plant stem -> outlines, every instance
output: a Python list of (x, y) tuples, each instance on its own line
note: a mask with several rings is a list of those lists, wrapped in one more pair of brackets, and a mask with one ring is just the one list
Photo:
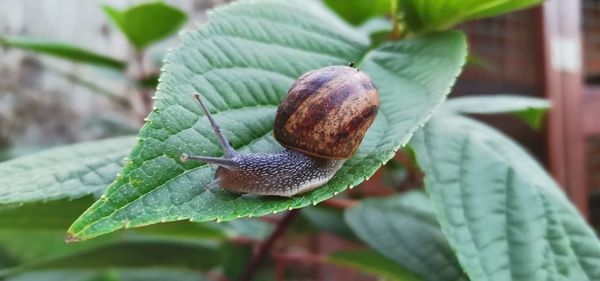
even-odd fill
[(89, 89), (93, 93), (107, 98), (118, 105), (124, 108), (129, 109), (131, 106), (128, 100), (100, 86), (91, 81), (82, 78), (78, 75), (73, 74), (59, 69), (49, 65), (43, 66), (50, 72), (63, 78), (70, 82)]
[(350, 208), (358, 204), (358, 200), (346, 199), (329, 199), (321, 203), (324, 206), (339, 209), (343, 209)]
[(295, 218), (299, 215), (300, 211), (299, 209), (295, 209), (289, 211), (277, 224), (275, 229), (270, 235), (259, 247), (257, 252), (247, 265), (243, 275), (239, 281), (249, 281), (253, 280), (255, 274), (258, 268), (262, 262), (267, 256), (270, 252), (274, 244), (285, 232), (288, 227)]
[(401, 1), (399, 0), (392, 0), (391, 2), (390, 0), (391, 9), (392, 29), (389, 35), (389, 39), (392, 40), (398, 40), (402, 38), (403, 36), (404, 29), (399, 12), (398, 1)]
[(326, 263), (326, 256), (304, 253), (282, 253), (280, 254), (274, 254), (275, 258), (282, 259), (286, 261), (287, 262), (297, 263), (314, 264), (322, 264)]

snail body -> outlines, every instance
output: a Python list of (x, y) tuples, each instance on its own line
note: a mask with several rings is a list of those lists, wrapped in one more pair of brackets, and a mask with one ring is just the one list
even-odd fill
[(332, 178), (346, 160), (353, 156), (376, 115), (379, 105), (378, 93), (370, 78), (365, 74), (350, 66), (330, 66), (306, 73), (296, 80), (289, 90), (288, 95), (278, 108), (275, 119), (273, 133), (276, 140), (286, 149), (278, 152), (261, 154), (243, 154), (235, 151), (222, 133), (198, 94), (194, 96), (207, 116), (225, 154), (222, 158), (182, 154), (181, 158), (182, 162), (193, 160), (218, 165), (214, 180), (206, 188), (218, 187), (236, 192), (289, 197), (310, 191), (324, 184)]

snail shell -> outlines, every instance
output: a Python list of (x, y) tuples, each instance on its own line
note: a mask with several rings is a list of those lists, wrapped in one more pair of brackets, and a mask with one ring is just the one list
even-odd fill
[(375, 118), (379, 105), (379, 99), (377, 91), (371, 79), (367, 74), (349, 66), (331, 66), (309, 72), (301, 76), (291, 87), (286, 98), (278, 108), (274, 124), (274, 137), (284, 147), (317, 157), (332, 159), (347, 159), (353, 155), (359, 146), (367, 130)]

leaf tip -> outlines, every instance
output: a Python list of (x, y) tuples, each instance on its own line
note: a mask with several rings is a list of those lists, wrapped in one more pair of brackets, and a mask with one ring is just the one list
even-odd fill
[(73, 234), (69, 233), (67, 233), (67, 237), (66, 235), (64, 242), (68, 244), (71, 243), (80, 242), (81, 240), (81, 239)]

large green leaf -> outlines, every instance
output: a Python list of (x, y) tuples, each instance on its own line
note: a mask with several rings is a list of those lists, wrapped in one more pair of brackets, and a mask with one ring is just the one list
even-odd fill
[(123, 70), (126, 65), (126, 63), (117, 59), (75, 46), (65, 43), (36, 38), (18, 37), (14, 36), (8, 37), (4, 37), (0, 36), (0, 45), (4, 45), (12, 48), (16, 48), (34, 51), (41, 53), (50, 55), (79, 62)]
[[(148, 227), (116, 233), (82, 243), (70, 244), (65, 243), (64, 229), (42, 228), (28, 229), (4, 228), (0, 229), (0, 251), (11, 260), (18, 264), (20, 268), (28, 270), (37, 270), (40, 264), (53, 264), (57, 261), (79, 257), (90, 252), (97, 253), (98, 249), (124, 242), (128, 245), (133, 243), (139, 246), (139, 242), (154, 241), (165, 242), (167, 246), (173, 243), (177, 248), (182, 244), (189, 244), (216, 245), (223, 242), (232, 237), (237, 237), (241, 234), (227, 224), (178, 222), (159, 224)], [(98, 265), (108, 266), (110, 262), (99, 258)], [(91, 258), (88, 265), (92, 266), (94, 262)], [(0, 263), (0, 269), (7, 266)], [(115, 266), (120, 265), (116, 261)]]
[[(429, 117), (444, 99), (464, 63), (466, 44), (463, 34), (451, 32), (387, 44), (369, 53), (367, 36), (348, 26), (316, 2), (272, 1), (238, 2), (212, 12), (209, 23), (195, 32), (185, 34), (181, 47), (169, 53), (156, 97), (156, 106), (140, 133), (140, 140), (129, 156), (130, 161), (102, 199), (97, 202), (72, 225), (68, 233), (77, 239), (87, 239), (125, 227), (135, 227), (158, 222), (189, 219), (193, 221), (230, 220), (246, 216), (259, 216), (318, 203), (365, 180), (393, 155)], [(213, 179), (213, 171), (209, 166), (198, 163), (181, 164), (179, 159), (182, 152), (217, 156), (222, 155), (210, 126), (190, 95), (194, 92), (200, 92), (217, 121), (236, 149), (246, 152), (268, 152), (282, 149), (274, 140), (271, 133), (276, 108), (296, 78), (305, 72), (332, 64), (344, 64), (352, 60), (357, 61), (361, 70), (369, 74), (380, 91), (381, 107), (378, 115), (355, 156), (347, 162), (328, 184), (309, 193), (289, 198), (266, 197), (236, 194), (219, 189), (205, 190), (205, 186)]]
[(408, 271), (392, 260), (371, 250), (355, 250), (353, 251), (346, 251), (334, 252), (326, 258), (326, 261), (333, 264), (355, 268), (359, 270), (375, 274), (375, 275), (385, 279), (382, 280), (403, 281), (416, 281), (423, 280), (413, 273)]
[(544, 114), (550, 107), (550, 102), (545, 99), (511, 95), (495, 95), (491, 96), (470, 96), (454, 98), (447, 101), (442, 108), (445, 112), (469, 114), (501, 114), (506, 113), (511, 114), (521, 119), (533, 128), (536, 129), (540, 127), (543, 119)]
[(53, 229), (10, 229), (4, 228), (0, 230), (0, 247), (7, 255), (17, 262), (16, 265), (21, 265), (52, 260), (84, 251), (116, 241), (126, 233), (122, 232), (111, 235), (104, 236), (98, 239), (75, 244), (66, 244), (64, 240), (64, 229), (59, 230)]
[(360, 25), (359, 29), (364, 33), (368, 34), (371, 41), (371, 47), (378, 47), (381, 43), (386, 42), (389, 38), (390, 33), (392, 29), (392, 22), (388, 19), (381, 17), (376, 17), (378, 18), (373, 18)]
[(123, 160), (134, 143), (134, 137), (121, 137), (117, 138), (64, 146), (0, 163), (0, 225), (0, 229), (19, 229), (64, 230), (103, 193), (108, 185), (115, 179), (123, 164)]
[(76, 144), (52, 149), (0, 163), (0, 213), (3, 209), (2, 204), (33, 202), (44, 202), (57, 199), (74, 199), (91, 194), (100, 195), (109, 183), (114, 180), (124, 162), (124, 158), (130, 150), (134, 141), (134, 137), (119, 137), (110, 139)]
[(115, 267), (120, 268), (155, 267), (171, 267), (193, 269), (207, 269), (217, 266), (220, 261), (218, 257), (219, 253), (217, 249), (197, 243), (173, 242), (175, 241), (141, 239), (143, 240), (130, 239), (130, 241), (117, 241), (61, 257), (27, 263), (13, 268), (0, 270), (0, 277), (30, 271), (35, 271), (53, 269), (103, 269)]
[(352, 230), (366, 243), (385, 256), (389, 257), (408, 270), (417, 274), (425, 280), (468, 280), (464, 274), (446, 239), (441, 231), (428, 199), (422, 192), (414, 191), (402, 195), (381, 199), (365, 199), (357, 206), (346, 211), (345, 218)]
[(65, 270), (63, 271), (58, 270), (54, 271), (47, 271), (27, 273), (17, 275), (9, 277), (2, 280), (11, 281), (41, 281), (39, 280), (48, 281), (109, 281), (110, 279), (97, 278), (101, 276), (101, 273), (96, 272), (92, 271), (69, 271)]
[(145, 268), (140, 270), (129, 269), (121, 270), (117, 271), (116, 276), (118, 277), (117, 281), (163, 281), (167, 280), (186, 281), (208, 281), (212, 279), (206, 277), (196, 271), (190, 271), (171, 269), (157, 269)]
[(357, 238), (352, 231), (345, 222), (343, 218), (344, 214), (343, 210), (331, 208), (322, 207), (318, 206), (314, 206), (303, 209), (301, 214), (313, 225), (320, 231), (328, 232), (347, 239), (352, 240), (356, 240)]
[[(96, 198), (91, 195), (72, 200), (67, 198), (52, 200), (45, 202), (14, 203), (12, 204), (0, 205), (0, 229), (46, 229), (63, 230), (69, 227), (72, 222), (76, 218), (91, 205), (92, 205)], [(64, 193), (65, 197), (69, 196), (69, 193)]]
[(390, 13), (390, 0), (373, 0), (369, 1), (359, 0), (324, 0), (324, 3), (346, 21), (352, 24), (357, 25), (372, 17), (383, 16)]
[(125, 35), (127, 38), (136, 48), (141, 49), (153, 42), (163, 39), (177, 31), (180, 26), (184, 23), (187, 18), (186, 14), (182, 11), (176, 8), (159, 1), (138, 4), (125, 10), (119, 10), (107, 5), (103, 6), (104, 11)]
[(410, 29), (415, 32), (423, 32), (445, 30), (455, 25), (465, 21), (494, 16), (513, 11), (529, 7), (543, 2), (543, 0), (463, 0), (459, 1), (453, 0), (398, 0), (407, 24)]
[(6, 281), (162, 281), (166, 280), (187, 281), (203, 281), (210, 280), (197, 272), (193, 271), (176, 270), (172, 269), (155, 269), (146, 268), (142, 269), (125, 269), (101, 271), (95, 270), (53, 270), (28, 273), (8, 278)]
[(465, 270), (472, 280), (600, 280), (600, 241), (548, 174), (519, 146), (492, 128), (461, 116), (440, 115), (433, 118), (422, 131), (415, 135), (411, 143), (416, 150), (418, 161), (426, 175), (425, 182), (434, 209), (444, 232)]
[(238, 245), (231, 243), (223, 245), (223, 258), (222, 256), (223, 274), (231, 280), (240, 280), (244, 273), (246, 269), (247, 265), (253, 257), (253, 245)]

